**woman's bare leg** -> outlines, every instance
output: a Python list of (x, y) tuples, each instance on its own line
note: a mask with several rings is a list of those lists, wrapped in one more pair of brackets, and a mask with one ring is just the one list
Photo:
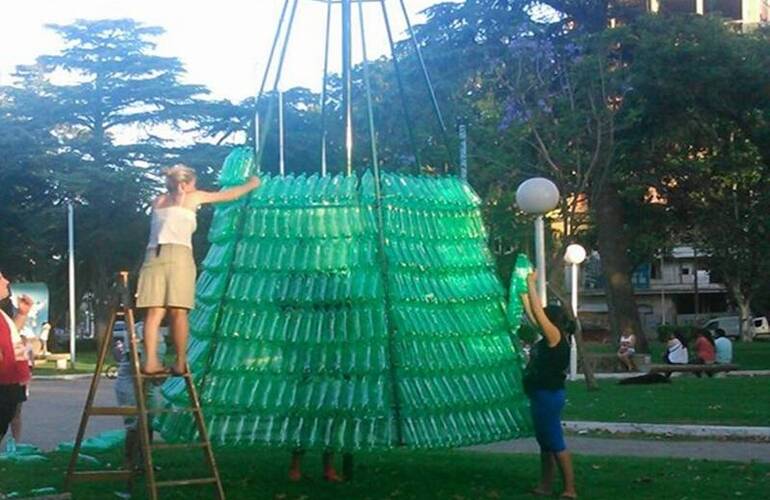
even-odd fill
[(189, 334), (188, 309), (180, 308), (169, 308), (170, 322), (171, 333), (176, 352), (176, 362), (173, 370), (178, 373), (183, 373), (187, 371), (187, 346)]
[(297, 449), (292, 452), (290, 469), (289, 472), (289, 479), (292, 481), (297, 481), (301, 480), (302, 475), (301, 468), (301, 462), (304, 451)]
[(161, 307), (152, 307), (147, 309), (145, 318), (143, 335), (144, 335), (145, 356), (144, 371), (148, 373), (158, 372), (163, 370), (163, 366), (157, 356), (157, 350), (160, 325), (166, 313), (165, 309)]
[(334, 452), (323, 452), (323, 463), (324, 477), (327, 481), (336, 482), (341, 482), (342, 478), (338, 475), (334, 467)]
[(11, 427), (11, 434), (14, 440), (18, 443), (21, 441), (22, 429), (22, 420), (21, 416), (23, 404), (21, 402), (17, 404), (16, 411), (10, 425)]
[(562, 496), (573, 498), (577, 498), (577, 495), (575, 486), (574, 473), (571, 455), (568, 451), (565, 450), (560, 452), (555, 453), (556, 459), (560, 468), (564, 486), (564, 490)]
[(541, 476), (540, 481), (535, 490), (536, 493), (541, 494), (550, 495), (553, 489), (553, 482), (556, 465), (554, 454), (550, 452), (541, 451), (540, 455), (541, 463)]

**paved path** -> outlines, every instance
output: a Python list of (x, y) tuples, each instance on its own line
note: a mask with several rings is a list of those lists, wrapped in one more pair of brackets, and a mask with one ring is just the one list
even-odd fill
[[(566, 438), (568, 448), (575, 454), (582, 455), (677, 458), (746, 462), (751, 461), (770, 463), (770, 445), (763, 443), (717, 441), (669, 441), (603, 438), (571, 437)], [(539, 450), (534, 439), (527, 439), (489, 444), (468, 448), (475, 451), (484, 451), (500, 453), (537, 453)]]
[[(24, 406), (24, 431), (23, 442), (35, 445), (46, 451), (55, 449), (59, 442), (74, 440), (90, 382), (89, 377), (72, 380), (33, 380), (31, 399)], [(738, 461), (753, 460), (770, 463), (770, 445), (765, 443), (718, 441), (699, 441), (695, 442), (577, 437), (567, 438), (569, 448), (575, 453), (586, 455), (698, 458), (715, 460)], [(537, 453), (538, 449), (534, 438), (479, 446), (469, 449), (505, 453)], [(123, 427), (121, 417), (92, 417), (86, 435), (90, 436), (104, 431)], [(102, 378), (96, 404), (105, 405), (115, 405), (113, 381)]]
[[(79, 378), (75, 380), (33, 380), (30, 398), (23, 406), (23, 426), (22, 443), (36, 445), (44, 451), (53, 450), (62, 441), (74, 441), (79, 425), (90, 383), (90, 378)], [(109, 430), (122, 428), (122, 417), (107, 417), (99, 416), (90, 418), (86, 433), (87, 437)], [(97, 394), (96, 405), (115, 405), (114, 381), (102, 377)]]

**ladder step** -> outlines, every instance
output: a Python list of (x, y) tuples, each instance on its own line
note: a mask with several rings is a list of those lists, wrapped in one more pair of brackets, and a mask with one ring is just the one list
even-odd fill
[(136, 407), (127, 407), (92, 407), (88, 410), (88, 414), (92, 416), (123, 416), (138, 415), (140, 410)]
[(179, 480), (157, 481), (156, 484), (157, 487), (186, 486), (191, 485), (209, 484), (213, 484), (217, 483), (217, 479), (213, 477), (208, 478), (203, 478), (189, 479)]
[(148, 413), (181, 413), (188, 412), (190, 413), (202, 411), (198, 408), (192, 407), (173, 407), (171, 408), (154, 408), (148, 409)]
[(162, 443), (152, 444), (151, 446), (153, 450), (179, 449), (203, 448), (208, 446), (208, 443), (202, 442), (192, 442), (188, 443)]
[(133, 474), (131, 471), (125, 470), (116, 470), (112, 471), (77, 471), (72, 474), (72, 479), (78, 481), (94, 482), (97, 481), (126, 481), (132, 478)]

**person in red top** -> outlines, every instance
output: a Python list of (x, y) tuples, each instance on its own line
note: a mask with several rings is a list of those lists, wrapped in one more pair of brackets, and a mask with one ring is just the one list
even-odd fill
[[(0, 442), (6, 434), (8, 427), (16, 412), (17, 405), (21, 401), (25, 391), (23, 385), (29, 381), (30, 375), (21, 338), (18, 332), (23, 326), (33, 303), (29, 297), (24, 296), (19, 299), (18, 311), (13, 319), (0, 309)], [(6, 301), (10, 295), (9, 281), (0, 272), (0, 302)]]
[[(701, 328), (695, 329), (696, 338), (694, 346), (695, 350), (695, 364), (713, 364), (715, 361), (715, 351), (714, 342), (708, 330)], [(702, 372), (695, 372), (696, 376), (700, 377), (702, 376)], [(709, 377), (713, 376), (712, 372), (706, 372)]]

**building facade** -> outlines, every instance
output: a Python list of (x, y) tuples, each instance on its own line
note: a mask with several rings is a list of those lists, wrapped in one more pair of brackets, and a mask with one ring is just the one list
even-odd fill
[[(654, 336), (659, 325), (670, 324), (684, 325), (698, 323), (714, 317), (736, 314), (728, 301), (726, 287), (713, 278), (706, 265), (706, 258), (691, 247), (682, 246), (674, 248), (653, 261), (638, 267), (632, 277), (636, 300), (642, 326), (646, 334)], [(594, 252), (584, 264), (579, 286), (580, 294), (579, 314), (589, 328), (609, 329), (608, 308), (600, 257)]]

